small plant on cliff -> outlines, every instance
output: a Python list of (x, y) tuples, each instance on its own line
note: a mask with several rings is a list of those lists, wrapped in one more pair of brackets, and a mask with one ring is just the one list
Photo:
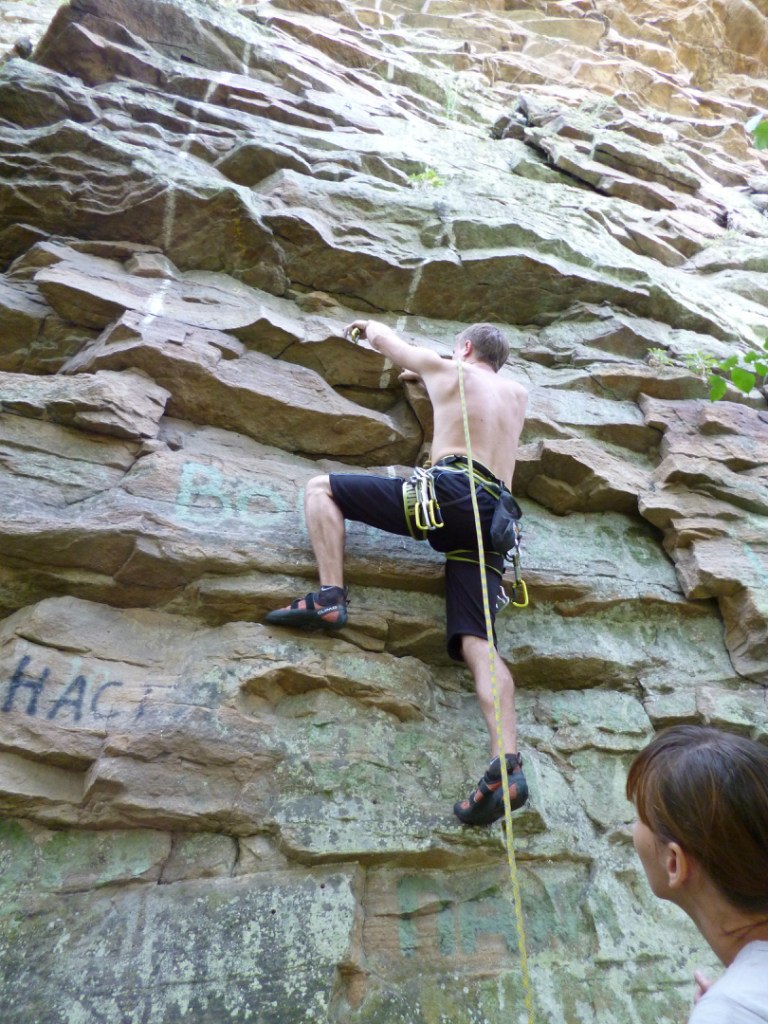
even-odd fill
[(761, 113), (755, 116), (746, 122), (745, 127), (746, 131), (752, 135), (756, 148), (760, 150), (768, 149), (768, 115)]
[(649, 351), (649, 362), (653, 365), (666, 365), (683, 367), (707, 382), (710, 389), (710, 399), (715, 402), (726, 394), (728, 379), (743, 393), (749, 394), (752, 388), (765, 382), (768, 375), (768, 338), (762, 343), (765, 354), (755, 351), (737, 354), (721, 359), (696, 351), (678, 356), (672, 355), (664, 349), (654, 348)]
[(671, 355), (666, 349), (654, 348), (649, 351), (649, 360), (652, 365), (679, 366), (686, 369), (703, 380), (719, 363), (715, 357), (696, 351), (679, 355)]
[(439, 187), (444, 186), (445, 182), (437, 173), (433, 168), (426, 167), (423, 172), (416, 174), (412, 174), (408, 175), (408, 179), (411, 184), (416, 187), (422, 186)]

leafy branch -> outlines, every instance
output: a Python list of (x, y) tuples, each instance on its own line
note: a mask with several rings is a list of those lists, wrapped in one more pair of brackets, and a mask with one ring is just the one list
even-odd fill
[(762, 343), (765, 354), (752, 350), (745, 353), (735, 354), (723, 359), (696, 351), (678, 356), (670, 355), (665, 349), (657, 348), (649, 350), (649, 360), (652, 365), (663, 365), (683, 367), (709, 384), (711, 401), (717, 401), (726, 395), (728, 380), (743, 393), (749, 394), (754, 387), (763, 383), (768, 375), (768, 338)]
[(752, 135), (755, 145), (758, 150), (768, 149), (768, 117), (763, 113), (759, 113), (748, 120), (745, 124), (745, 130)]

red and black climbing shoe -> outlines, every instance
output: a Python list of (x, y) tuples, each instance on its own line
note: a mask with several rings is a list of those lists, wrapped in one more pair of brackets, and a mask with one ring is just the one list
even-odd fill
[(271, 624), (309, 629), (321, 628), (338, 629), (345, 625), (347, 618), (347, 588), (332, 586), (324, 586), (317, 592), (308, 594), (291, 602), (290, 606), (269, 612), (266, 616), (266, 621)]
[[(489, 825), (503, 817), (505, 813), (500, 761), (498, 755), (490, 763), (483, 777), (468, 798), (454, 804), (454, 813), (463, 824), (475, 826)], [(508, 753), (506, 759), (511, 809), (515, 810), (523, 806), (528, 798), (528, 787), (522, 768), (522, 756)]]

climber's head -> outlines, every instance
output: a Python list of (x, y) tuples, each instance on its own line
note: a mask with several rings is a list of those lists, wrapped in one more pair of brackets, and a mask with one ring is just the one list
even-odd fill
[(509, 354), (510, 347), (507, 338), (496, 325), (488, 323), (478, 323), (466, 328), (457, 337), (453, 352), (453, 358), (462, 361), (476, 361), (485, 363), (497, 372), (504, 364)]

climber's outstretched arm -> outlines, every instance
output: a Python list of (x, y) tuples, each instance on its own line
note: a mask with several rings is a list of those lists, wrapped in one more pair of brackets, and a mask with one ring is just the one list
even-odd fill
[(355, 328), (364, 336), (371, 346), (397, 365), (422, 377), (443, 366), (444, 362), (436, 351), (422, 346), (411, 345), (404, 341), (393, 331), (383, 323), (372, 320), (356, 320), (344, 328), (344, 337), (348, 337)]

